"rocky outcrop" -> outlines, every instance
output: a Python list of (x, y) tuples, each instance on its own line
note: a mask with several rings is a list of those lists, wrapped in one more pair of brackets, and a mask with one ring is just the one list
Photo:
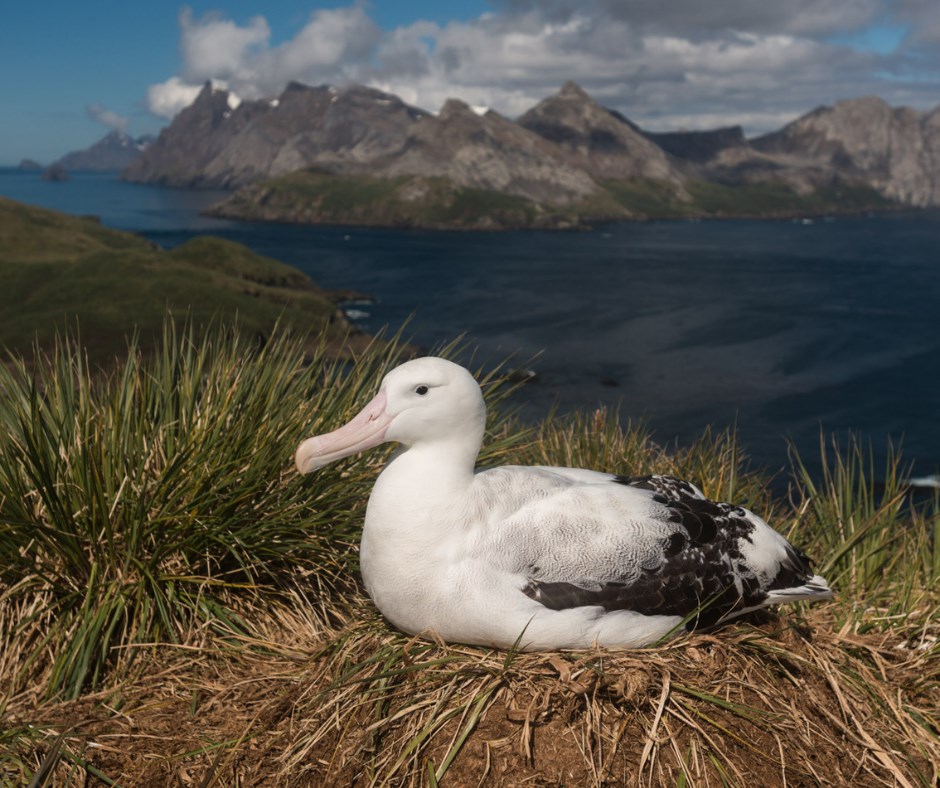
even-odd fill
[(124, 169), (137, 159), (154, 139), (150, 134), (136, 139), (125, 133), (115, 130), (110, 132), (97, 142), (86, 149), (66, 154), (55, 163), (69, 171), (119, 171)]
[(868, 183), (886, 197), (905, 204), (922, 207), (940, 204), (940, 107), (930, 112), (921, 112), (907, 107), (893, 108), (879, 98), (871, 97), (840, 102), (831, 107), (820, 107), (774, 133), (752, 140), (751, 147), (789, 167), (827, 170), (843, 178)]
[(23, 171), (41, 171), (43, 168), (42, 164), (34, 160), (27, 158), (21, 160), (16, 169)]
[(45, 168), (42, 173), (42, 180), (50, 182), (64, 182), (70, 180), (70, 176), (67, 170), (58, 163), (54, 163)]

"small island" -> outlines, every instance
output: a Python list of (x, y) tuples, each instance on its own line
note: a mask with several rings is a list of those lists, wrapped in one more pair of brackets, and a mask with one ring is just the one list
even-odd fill
[(67, 170), (62, 165), (55, 163), (44, 169), (42, 173), (42, 180), (50, 182), (62, 182), (70, 180), (70, 176)]

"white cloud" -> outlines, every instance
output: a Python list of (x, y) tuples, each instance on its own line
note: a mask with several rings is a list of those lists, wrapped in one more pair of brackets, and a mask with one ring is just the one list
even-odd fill
[(359, 73), (358, 66), (367, 62), (381, 38), (381, 32), (359, 5), (346, 8), (314, 11), (295, 37), (277, 46), (271, 46), (271, 31), (266, 20), (260, 16), (253, 17), (243, 27), (215, 12), (196, 19), (190, 8), (184, 8), (179, 15), (180, 45), (183, 67), (180, 74), (148, 89), (147, 105), (151, 112), (162, 117), (171, 117), (193, 100), (206, 81), (229, 88), (243, 99), (277, 95), (291, 79), (304, 82), (354, 81)]
[[(623, 21), (637, 28), (652, 32), (668, 31), (676, 34), (698, 36), (731, 30), (744, 30), (760, 33), (784, 32), (805, 35), (825, 35), (856, 30), (876, 20), (884, 10), (886, 0), (695, 0), (566, 0), (505, 0), (499, 5), (509, 13), (536, 12), (547, 18), (561, 20), (580, 14)], [(933, 2), (933, 0), (909, 0), (913, 2)]]
[(270, 37), (270, 30), (264, 18), (259, 16), (252, 18), (244, 28), (216, 13), (210, 13), (200, 20), (194, 19), (191, 9), (185, 7), (179, 14), (181, 33), (180, 49), (184, 64), (184, 78), (190, 83), (202, 83), (213, 78), (230, 83), (257, 78), (257, 74), (253, 73), (253, 62), (254, 56), (267, 50)]
[(935, 0), (899, 0), (899, 16), (902, 21), (910, 25), (909, 40), (916, 45), (924, 45), (930, 49), (926, 52), (931, 57), (933, 69), (937, 69), (940, 64), (940, 52), (936, 45), (940, 43), (940, 4)]
[(343, 9), (314, 11), (307, 23), (293, 39), (271, 51), (263, 61), (269, 67), (274, 79), (282, 83), (290, 79), (307, 76), (315, 77), (320, 74), (332, 74), (343, 70), (345, 64), (357, 65), (370, 57), (381, 37), (381, 32), (359, 5)]
[(113, 130), (125, 132), (129, 121), (127, 118), (109, 110), (99, 103), (95, 102), (86, 106), (86, 113), (94, 120)]
[(180, 111), (193, 102), (201, 89), (201, 85), (184, 83), (179, 77), (174, 76), (162, 83), (150, 85), (147, 90), (147, 106), (152, 113), (162, 118), (172, 118)]
[(924, 20), (923, 40), (940, 30), (936, 0), (778, 0), (756, 3), (751, 0), (676, 0), (511, 0), (476, 19), (440, 25), (423, 20), (388, 31), (379, 30), (362, 4), (314, 12), (294, 38), (274, 46), (268, 22), (260, 15), (241, 25), (216, 13), (197, 18), (187, 9), (180, 14), (182, 68), (178, 75), (148, 89), (148, 107), (158, 115), (169, 117), (192, 100), (206, 79), (221, 80), (242, 98), (274, 97), (291, 79), (311, 84), (360, 82), (393, 92), (410, 102), (435, 111), (451, 96), (515, 117), (572, 78), (599, 100), (641, 124), (660, 129), (672, 121), (693, 129), (743, 122), (750, 133), (764, 131), (819, 104), (874, 93), (891, 102), (925, 107), (936, 103), (939, 93), (937, 71), (923, 71), (923, 65), (938, 61), (904, 48), (888, 56), (834, 43), (834, 35), (862, 31), (875, 23), (910, 24)]

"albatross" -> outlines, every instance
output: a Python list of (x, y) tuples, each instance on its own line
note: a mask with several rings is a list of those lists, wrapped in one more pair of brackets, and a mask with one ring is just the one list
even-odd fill
[(666, 475), (630, 476), (564, 467), (515, 466), (475, 469), (484, 436), (486, 412), (480, 386), (465, 368), (439, 357), (410, 360), (387, 373), (376, 396), (345, 427), (302, 441), (294, 456), (298, 471), (305, 475), (337, 460), (390, 441), (401, 444), (374, 484), (368, 503), (361, 540), (361, 574), (369, 596), (388, 621), (402, 631), (458, 643), (527, 650), (643, 647), (679, 631), (710, 627), (767, 605), (832, 597), (827, 581), (812, 571), (809, 558), (746, 507), (708, 500), (695, 485)]

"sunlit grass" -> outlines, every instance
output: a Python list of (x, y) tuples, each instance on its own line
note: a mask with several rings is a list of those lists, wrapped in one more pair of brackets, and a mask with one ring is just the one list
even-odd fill
[[(16, 597), (29, 594), (43, 602), (20, 623), (21, 634), (52, 655), (47, 692), (74, 697), (85, 687), (96, 685), (116, 658), (114, 647), (181, 639), (200, 622), (210, 621), (221, 629), (243, 632), (245, 624), (226, 601), (231, 592), (254, 594), (261, 583), (277, 587), (288, 564), (293, 568), (328, 567), (337, 561), (328, 546), (346, 537), (344, 520), (326, 516), (290, 492), (293, 480), (286, 463), (302, 422), (323, 405), (314, 394), (316, 378), (339, 377), (339, 365), (320, 358), (306, 368), (289, 340), (275, 340), (259, 351), (237, 337), (197, 339), (188, 331), (179, 337), (170, 323), (160, 353), (144, 361), (133, 346), (124, 365), (106, 376), (90, 370), (80, 349), (66, 339), (31, 374), (22, 362), (1, 372), (3, 435), (0, 439), (0, 494), (3, 530), (0, 534), (0, 576)], [(335, 502), (339, 511), (354, 507), (352, 501)], [(34, 651), (23, 667), (32, 667), (38, 655)]]
[[(821, 475), (816, 479), (795, 450), (791, 450), (796, 481), (791, 531), (799, 534), (818, 561), (817, 569), (839, 592), (840, 599), (853, 610), (859, 627), (868, 628), (927, 605), (940, 613), (937, 590), (940, 585), (940, 553), (937, 540), (940, 508), (936, 499), (915, 505), (907, 480), (910, 468), (904, 464), (899, 452), (890, 444), (882, 467), (876, 466), (872, 446), (856, 436), (849, 436), (846, 444), (820, 436)], [(858, 607), (882, 608), (878, 616)]]

